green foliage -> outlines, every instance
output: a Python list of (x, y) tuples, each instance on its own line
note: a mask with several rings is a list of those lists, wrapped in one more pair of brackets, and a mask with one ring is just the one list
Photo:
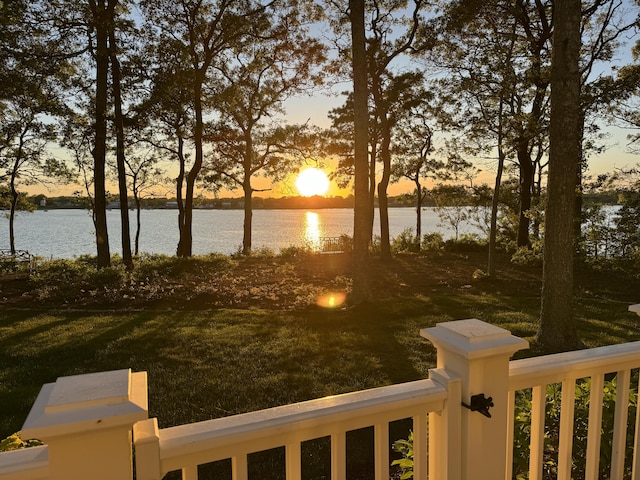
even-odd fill
[(534, 241), (531, 248), (523, 247), (517, 249), (511, 258), (511, 262), (516, 265), (528, 267), (538, 267), (542, 265), (543, 260), (542, 245), (542, 241)]
[(21, 432), (17, 432), (0, 441), (0, 452), (5, 452), (10, 451), (42, 445), (40, 441), (32, 439), (26, 440), (21, 439)]
[[(514, 419), (513, 475), (516, 480), (524, 480), (528, 479), (532, 403), (531, 390), (517, 392)], [(591, 384), (591, 378), (578, 381), (575, 388), (575, 406), (573, 438), (572, 479), (577, 480), (583, 478), (585, 473)], [(544, 454), (543, 478), (557, 478), (557, 447), (559, 443), (559, 434), (561, 403), (561, 384), (549, 384), (546, 390)], [(602, 428), (599, 478), (608, 478), (611, 460), (615, 407), (617, 392), (617, 378), (606, 381), (603, 389)], [(394, 442), (393, 450), (401, 454), (401, 458), (391, 463), (403, 469), (401, 479), (413, 478), (413, 431), (407, 439)], [(636, 389), (631, 389), (628, 401), (629, 418), (636, 418), (638, 395)], [(633, 428), (627, 429), (625, 458), (633, 458), (634, 434)], [(631, 467), (627, 465), (626, 475), (630, 474)]]
[(444, 250), (444, 241), (441, 233), (437, 232), (432, 233), (424, 234), (422, 239), (421, 250), (425, 252), (436, 252)]
[(413, 228), (406, 228), (396, 237), (392, 239), (391, 246), (392, 252), (396, 253), (405, 252), (412, 252), (416, 253), (420, 251), (420, 245), (416, 236), (413, 232)]
[(312, 250), (308, 247), (291, 246), (280, 249), (280, 256), (285, 259), (294, 259), (303, 258), (311, 254)]
[(55, 300), (65, 303), (74, 303), (83, 301), (86, 297), (106, 303), (118, 302), (124, 299), (131, 301), (137, 298), (145, 298), (149, 300), (166, 294), (166, 290), (175, 288), (174, 282), (181, 281), (188, 286), (187, 280), (207, 272), (227, 269), (232, 261), (228, 256), (217, 254), (184, 258), (157, 254), (151, 255), (145, 254), (138, 257), (131, 272), (126, 269), (120, 257), (114, 256), (110, 267), (98, 269), (95, 256), (84, 255), (73, 260), (65, 259), (58, 259), (39, 263), (38, 271), (31, 275), (30, 281), (36, 288), (38, 299)]
[(391, 465), (394, 466), (398, 466), (401, 470), (400, 480), (405, 480), (413, 477), (413, 465), (414, 467), (413, 458), (414, 458), (413, 445), (414, 440), (413, 431), (411, 431), (406, 440), (402, 439), (395, 441), (392, 446), (392, 449), (396, 452), (401, 454), (401, 458), (393, 461)]
[(452, 252), (481, 252), (485, 251), (487, 247), (487, 243), (486, 239), (482, 239), (476, 234), (462, 234), (456, 239), (449, 239), (444, 244), (444, 250)]
[[(591, 378), (586, 378), (577, 382), (575, 389), (575, 407), (573, 436), (572, 478), (576, 480), (583, 478), (585, 470), (591, 385)], [(531, 410), (532, 404), (531, 391), (524, 391), (517, 394), (514, 421), (514, 465), (513, 470), (515, 479), (528, 479), (528, 465), (531, 430)], [(554, 478), (557, 474), (557, 447), (559, 443), (559, 434), (561, 403), (561, 384), (550, 384), (546, 389), (544, 455), (543, 478)], [(602, 428), (599, 473), (598, 478), (608, 478), (611, 460), (615, 407), (617, 392), (617, 377), (606, 381), (603, 389)], [(634, 428), (627, 428), (625, 458), (633, 458)], [(638, 398), (637, 391), (632, 388), (628, 400), (629, 418), (635, 418)], [(631, 473), (628, 465), (626, 475)]]

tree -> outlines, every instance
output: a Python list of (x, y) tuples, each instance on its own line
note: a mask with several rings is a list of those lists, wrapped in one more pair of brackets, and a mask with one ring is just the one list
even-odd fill
[(355, 179), (354, 234), (354, 266), (352, 294), (351, 302), (355, 305), (360, 305), (368, 301), (370, 296), (368, 269), (368, 250), (370, 238), (369, 232), (368, 183), (368, 153), (367, 149), (368, 141), (368, 88), (365, 25), (365, 16), (364, 0), (349, 0), (349, 16), (351, 27), (352, 59), (354, 111), (354, 173)]
[(545, 208), (545, 227), (541, 318), (536, 340), (548, 351), (560, 351), (574, 349), (580, 345), (574, 318), (574, 249), (573, 220), (576, 179), (575, 173), (580, 159), (581, 132), (580, 85), (581, 81), (579, 66), (581, 39), (580, 30), (582, 0), (559, 0), (554, 3), (555, 27), (553, 41), (551, 77), (550, 153), (547, 201)]
[[(58, 129), (53, 116), (62, 114), (65, 110), (61, 95), (63, 90), (58, 86), (67, 80), (68, 66), (65, 62), (44, 62), (43, 58), (56, 54), (58, 46), (55, 41), (50, 44), (42, 40), (43, 32), (34, 20), (31, 12), (23, 2), (9, 2), (8, 6), (0, 5), (0, 22), (5, 27), (1, 36), (6, 43), (2, 45), (2, 56), (6, 62), (0, 69), (0, 78), (2, 85), (0, 92), (0, 181), (6, 180), (10, 194), (9, 212), (9, 240), (11, 252), (16, 254), (14, 221), (16, 212), (21, 202), (21, 195), (18, 190), (19, 184), (40, 184), (48, 186), (59, 180), (63, 181), (71, 179), (64, 161), (54, 158), (48, 151), (49, 144), (57, 139)], [(19, 35), (17, 28), (26, 26), (30, 35)], [(16, 8), (9, 13), (4, 8)]]
[(127, 191), (127, 179), (125, 151), (125, 139), (122, 91), (122, 74), (116, 37), (116, 25), (115, 10), (111, 10), (114, 16), (110, 19), (108, 30), (108, 43), (109, 59), (111, 67), (112, 91), (114, 111), (114, 122), (116, 141), (116, 158), (121, 224), (121, 239), (123, 263), (129, 271), (133, 269), (133, 261), (131, 247), (128, 198)]
[(282, 6), (265, 11), (259, 20), (255, 20), (248, 37), (228, 53), (228, 58), (216, 64), (217, 75), (212, 99), (221, 118), (212, 128), (213, 133), (206, 138), (213, 141), (215, 152), (212, 163), (205, 168), (214, 172), (214, 177), (243, 190), (244, 199), (243, 254), (250, 255), (252, 244), (252, 195), (255, 190), (251, 183), (254, 175), (263, 174), (275, 179), (282, 178), (300, 160), (296, 154), (301, 148), (302, 136), (307, 126), (284, 126), (282, 122), (273, 121), (275, 116), (283, 112), (283, 102), (291, 96), (308, 91), (322, 82), (323, 74), (318, 67), (325, 61), (325, 48), (321, 43), (309, 37), (305, 23), (318, 18), (314, 11), (310, 18), (304, 18), (298, 9), (297, 1), (289, 6)]
[[(194, 148), (194, 160), (188, 172), (180, 172), (185, 175), (177, 180), (179, 184), (185, 183), (184, 203), (180, 218), (180, 238), (177, 250), (177, 256), (188, 257), (192, 255), (192, 221), (195, 186), (203, 166), (204, 156), (203, 146), (205, 121), (205, 114), (209, 113), (206, 102), (207, 90), (210, 85), (212, 68), (226, 60), (224, 53), (237, 46), (251, 32), (254, 22), (259, 22), (261, 17), (268, 13), (268, 8), (277, 8), (277, 0), (264, 5), (252, 0), (187, 1), (177, 2), (169, 0), (142, 0), (141, 5), (148, 21), (149, 27), (155, 34), (156, 50), (165, 49), (173, 53), (173, 60), (180, 62), (177, 70), (187, 73), (188, 86), (192, 116), (190, 120), (191, 138)], [(177, 69), (172, 64), (170, 70)]]
[[(421, 243), (422, 233), (422, 227), (421, 223), (423, 202), (427, 192), (420, 181), (427, 178), (435, 178), (437, 172), (444, 166), (443, 162), (430, 157), (434, 149), (432, 140), (433, 131), (429, 124), (431, 117), (427, 111), (428, 105), (423, 103), (415, 107), (406, 109), (407, 115), (399, 121), (398, 129), (393, 150), (394, 158), (394, 166), (392, 170), (392, 179), (397, 181), (403, 177), (413, 182), (415, 186), (416, 208), (416, 239), (419, 248)], [(427, 100), (431, 96), (422, 90), (418, 97)]]
[(134, 255), (139, 255), (139, 241), (141, 230), (141, 202), (145, 194), (150, 192), (158, 186), (164, 184), (164, 180), (163, 171), (158, 166), (158, 158), (145, 152), (138, 151), (137, 153), (126, 157), (126, 163), (127, 175), (130, 180), (130, 187), (136, 210), (136, 229), (134, 239)]
[[(373, 115), (380, 128), (380, 146), (379, 155), (383, 166), (382, 175), (377, 189), (379, 206), (381, 235), (381, 256), (387, 259), (391, 257), (387, 191), (391, 176), (391, 150), (393, 130), (397, 121), (397, 115), (394, 115), (393, 109), (403, 92), (402, 87), (407, 88), (407, 74), (394, 75), (391, 70), (391, 63), (401, 55), (412, 50), (417, 30), (420, 24), (419, 12), (422, 6), (423, 0), (414, 0), (410, 20), (403, 18), (394, 20), (394, 13), (397, 15), (400, 8), (406, 8), (406, 2), (387, 2), (383, 0), (373, 0), (371, 4), (371, 21), (369, 27), (371, 36), (367, 38), (367, 53), (370, 90), (374, 110)], [(405, 28), (400, 36), (394, 28)]]
[(89, 0), (91, 19), (91, 26), (95, 33), (95, 50), (94, 55), (96, 68), (95, 72), (94, 131), (95, 138), (92, 153), (94, 161), (93, 175), (94, 189), (94, 222), (96, 230), (97, 262), (98, 268), (108, 267), (111, 261), (106, 214), (106, 168), (107, 146), (108, 87), (109, 55), (108, 40), (110, 24), (114, 18), (114, 13), (118, 0)]

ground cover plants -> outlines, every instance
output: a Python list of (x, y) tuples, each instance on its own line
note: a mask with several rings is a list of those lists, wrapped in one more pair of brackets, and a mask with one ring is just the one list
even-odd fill
[[(436, 251), (425, 254), (397, 254), (390, 263), (373, 256), (370, 268), (375, 301), (360, 308), (323, 308), (316, 304), (317, 298), (328, 292), (348, 292), (350, 285), (350, 260), (348, 255), (311, 255), (307, 252), (289, 250), (281, 256), (265, 252), (248, 258), (211, 255), (189, 259), (154, 257), (138, 261), (132, 273), (117, 265), (99, 272), (89, 258), (40, 264), (37, 275), (0, 282), (0, 440), (19, 430), (41, 386), (61, 376), (125, 368), (149, 373), (150, 416), (157, 416), (161, 427), (209, 419), (298, 401), (423, 378), (435, 363), (435, 350), (418, 332), (439, 322), (473, 317), (498, 325), (532, 341), (539, 312), (540, 268), (513, 265), (506, 255), (500, 259), (496, 281), (474, 274), (484, 267), (485, 253)], [(578, 314), (581, 337), (587, 347), (640, 340), (638, 317), (626, 311), (629, 304), (640, 302), (640, 280), (632, 273), (597, 270), (585, 265), (578, 268)], [(313, 451), (323, 451), (326, 447), (315, 445)], [(397, 438), (407, 437), (406, 428)], [(366, 472), (352, 478), (367, 478)], [(532, 350), (518, 355), (537, 354)]]

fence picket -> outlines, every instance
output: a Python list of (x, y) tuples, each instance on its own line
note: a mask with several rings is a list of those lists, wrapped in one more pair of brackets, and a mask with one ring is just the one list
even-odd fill
[(532, 388), (531, 434), (529, 467), (531, 480), (542, 480), (543, 476), (544, 452), (545, 422), (546, 390), (546, 385), (537, 385)]
[(599, 468), (601, 441), (602, 414), (604, 379), (604, 374), (599, 374), (591, 376), (591, 381), (589, 407), (588, 434), (587, 443), (585, 480), (598, 480), (599, 476)]
[(559, 436), (558, 461), (558, 480), (571, 480), (572, 457), (573, 435), (575, 404), (575, 391), (576, 381), (572, 377), (562, 381), (561, 396), (560, 431)]
[(286, 471), (285, 478), (288, 480), (300, 480), (302, 474), (301, 471), (301, 445), (299, 441), (298, 441), (287, 444), (285, 448)]
[(338, 432), (331, 435), (331, 480), (346, 480), (346, 432)]
[(622, 480), (624, 473), (624, 467), (627, 427), (630, 384), (630, 370), (617, 371), (616, 382), (616, 399), (614, 417), (614, 426), (612, 450), (611, 463), (611, 480)]
[(389, 422), (383, 422), (374, 425), (374, 436), (375, 480), (388, 480), (389, 478), (390, 465), (389, 448)]

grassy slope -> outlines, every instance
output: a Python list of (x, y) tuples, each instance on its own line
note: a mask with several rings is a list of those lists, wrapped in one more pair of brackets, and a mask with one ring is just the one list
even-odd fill
[[(59, 376), (126, 368), (149, 372), (150, 414), (158, 417), (162, 427), (222, 416), (344, 392), (424, 378), (435, 362), (435, 352), (431, 345), (419, 336), (419, 329), (447, 320), (475, 317), (497, 324), (520, 336), (531, 338), (535, 333), (535, 321), (539, 306), (536, 298), (522, 299), (463, 293), (456, 295), (381, 301), (368, 309), (331, 311), (313, 310), (282, 312), (261, 310), (161, 311), (109, 313), (3, 311), (0, 315), (0, 406), (0, 438), (6, 436), (20, 428), (42, 384), (53, 381)], [(591, 346), (640, 339), (637, 319), (626, 311), (626, 306), (613, 300), (581, 300), (579, 307), (580, 327), (584, 341)]]

